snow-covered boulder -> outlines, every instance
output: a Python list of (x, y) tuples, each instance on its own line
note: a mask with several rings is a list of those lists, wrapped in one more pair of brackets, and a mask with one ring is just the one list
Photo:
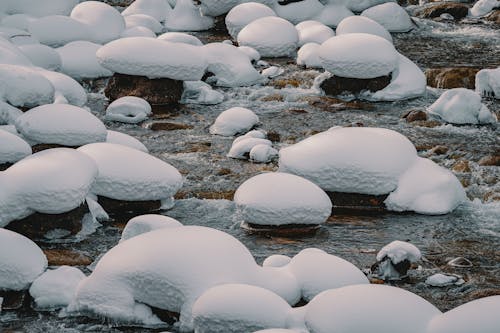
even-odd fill
[(259, 52), (253, 48), (248, 46), (239, 46), (238, 49), (242, 52), (246, 54), (252, 62), (257, 62), (259, 59), (260, 61), (261, 56)]
[(200, 0), (200, 12), (204, 15), (209, 16), (216, 17), (229, 12), (231, 9), (239, 4), (241, 0)]
[(34, 143), (56, 144), (68, 146), (79, 146), (96, 142), (103, 142), (106, 140), (107, 132), (103, 123), (96, 117), (88, 111), (82, 108), (66, 104), (49, 104), (34, 108), (26, 112), (16, 120), (16, 129), (28, 140)]
[(215, 90), (208, 84), (202, 81), (184, 81), (183, 86), (184, 89), (182, 94), (181, 103), (188, 104), (201, 104), (212, 105), (221, 103), (224, 99), (224, 94), (220, 92)]
[(252, 111), (246, 108), (240, 107), (233, 107), (222, 112), (216, 119), (214, 123), (210, 128), (210, 133), (225, 136), (233, 136), (239, 133), (245, 133), (253, 127), (259, 122), (258, 116)]
[(209, 16), (204, 16), (200, 13), (200, 9), (194, 5), (191, 0), (177, 0), (175, 7), (170, 14), (167, 21), (166, 20), (165, 27), (170, 31), (201, 31), (209, 29), (213, 26), (214, 22), (213, 18)]
[(51, 83), (54, 88), (54, 103), (70, 104), (81, 107), (87, 103), (87, 94), (84, 88), (76, 80), (65, 74), (58, 72), (45, 70), (41, 68), (36, 71), (46, 78)]
[(289, 257), (285, 255), (271, 255), (264, 260), (262, 264), (263, 267), (281, 267), (285, 266), (290, 263), (290, 262), (292, 258)]
[(235, 139), (227, 155), (227, 157), (238, 159), (247, 159), (251, 150), (258, 145), (265, 145), (272, 146), (272, 142), (266, 139), (250, 137), (246, 137), (239, 140)]
[(399, 55), (392, 44), (386, 40), (378, 36), (362, 33), (349, 33), (351, 34), (338, 35), (329, 39), (320, 46), (319, 55), (325, 69), (334, 75), (347, 78), (369, 79), (388, 75), (398, 67)]
[(230, 10), (225, 19), (225, 23), (228, 31), (231, 36), (236, 39), (240, 31), (247, 25), (253, 21), (260, 18), (265, 17), (272, 16), (276, 16), (276, 13), (269, 7), (263, 4), (254, 2), (250, 2), (246, 3), (243, 3), (236, 6)]
[(21, 52), (31, 61), (33, 65), (49, 70), (57, 71), (61, 69), (62, 63), (61, 59), (57, 51), (50, 47), (42, 44), (27, 44), (23, 45), (19, 45), (18, 47)]
[(475, 79), (475, 91), (479, 94), (485, 97), (493, 97), (500, 100), (500, 67), (494, 69), (483, 69), (477, 72)]
[(10, 15), (3, 17), (0, 21), (0, 25), (4, 27), (14, 28), (22, 30), (28, 31), (29, 26), (30, 22), (37, 19), (37, 18), (30, 15), (24, 14), (12, 14), (14, 15)]
[(471, 301), (464, 304), (436, 317), (430, 322), (428, 330), (425, 332), (432, 333), (464, 333), (476, 331), (483, 333), (496, 333), (500, 324), (500, 318), (498, 315), (498, 310), (500, 306), (500, 296), (491, 296)]
[(377, 254), (376, 259), (377, 259), (378, 275), (381, 279), (388, 280), (398, 280), (407, 276), (407, 272), (411, 266), (411, 264), (416, 262), (421, 259), (421, 254), (419, 249), (415, 246), (407, 242), (399, 241), (393, 241), (382, 248)]
[(97, 61), (96, 52), (100, 49), (101, 45), (86, 41), (77, 41), (66, 44), (65, 46), (56, 49), (62, 61), (62, 72), (78, 80), (83, 79), (95, 79), (95, 78), (111, 76), (112, 72), (102, 67)]
[(330, 27), (337, 27), (342, 20), (346, 18), (354, 15), (354, 13), (343, 5), (339, 4), (332, 3), (325, 6), (324, 8), (314, 19)]
[(28, 143), (18, 136), (4, 130), (0, 129), (0, 143), (1, 141), (0, 150), (0, 165), (8, 163), (14, 163), (22, 159), (27, 156), (31, 155), (32, 151), (31, 147)]
[(312, 19), (322, 11), (324, 7), (322, 3), (318, 0), (304, 0), (300, 1), (296, 1), (281, 5), (279, 1), (276, 1), (273, 7), (272, 7), (279, 17), (281, 17), (294, 24), (297, 24), (303, 21), (310, 20)]
[(85, 274), (78, 269), (70, 266), (61, 266), (53, 270), (48, 270), (37, 278), (30, 287), (29, 291), (35, 302), (37, 309), (53, 309), (65, 307), (70, 303), (73, 298), (79, 283), (86, 277)]
[(307, 43), (302, 46), (298, 51), (297, 56), (297, 65), (302, 65), (308, 68), (322, 68), (322, 64), (321, 60), (319, 56), (319, 52), (320, 44), (314, 43)]
[(251, 162), (258, 163), (267, 163), (278, 156), (279, 152), (271, 146), (270, 146), (266, 144), (259, 144), (251, 148), (249, 155), (249, 159)]
[(163, 25), (153, 17), (149, 15), (143, 14), (135, 14), (131, 15), (125, 16), (126, 29), (130, 29), (136, 27), (143, 27), (148, 29), (155, 33), (161, 33), (164, 29)]
[(394, 131), (380, 128), (369, 128), (353, 127), (351, 128), (333, 128), (327, 131), (312, 136), (296, 144), (280, 150), (280, 171), (295, 174), (310, 180), (318, 185), (324, 190), (328, 191), (369, 194), (375, 195), (388, 193), (396, 189), (400, 176), (411, 166), (415, 163), (417, 156), (415, 147), (406, 137)]
[(153, 156), (143, 152), (126, 146), (108, 143), (95, 143), (79, 147), (78, 151), (85, 154), (95, 161), (99, 170), (99, 174), (91, 190), (94, 194), (117, 200), (132, 201), (169, 200), (179, 190), (182, 185), (182, 176), (173, 166)]
[(109, 143), (117, 144), (125, 146), (136, 149), (143, 152), (147, 153), (149, 152), (146, 146), (141, 142), (137, 139), (127, 134), (115, 131), (109, 130), (108, 129), (107, 134), (106, 142)]
[(251, 224), (276, 226), (297, 224), (318, 225), (324, 223), (330, 215), (332, 206), (330, 199), (318, 186), (308, 180), (301, 177), (285, 173), (265, 173), (253, 177), (244, 182), (237, 190), (234, 196), (234, 200), (244, 221)]
[(33, 44), (38, 44), (39, 40), (29, 32), (20, 29), (4, 27), (0, 26), (0, 37), (7, 39), (11, 43), (16, 46), (20, 45)]
[(203, 44), (198, 38), (192, 35), (186, 33), (178, 32), (167, 32), (157, 37), (158, 40), (161, 40), (176, 43), (183, 43), (190, 44), (196, 46), (202, 46)]
[(32, 282), (40, 275), (44, 272), (47, 267), (47, 258), (40, 248), (31, 240), (17, 233), (1, 228), (0, 229), (0, 290), (22, 290), (27, 289)]
[(242, 52), (235, 46), (223, 43), (211, 43), (204, 45), (202, 49), (208, 63), (207, 71), (215, 75), (215, 84), (219, 86), (229, 87), (244, 86), (252, 85), (261, 82), (263, 79), (257, 70), (253, 67), (250, 59), (246, 54)]
[(53, 15), (55, 16), (46, 16), (38, 19), (30, 23), (29, 28), (29, 32), (40, 41), (40, 43), (53, 47), (57, 47), (62, 46), (70, 42), (80, 40), (92, 40), (93, 33), (89, 25), (67, 16)]
[(413, 211), (423, 214), (446, 214), (452, 211), (467, 200), (465, 192), (460, 182), (452, 172), (440, 166), (428, 159), (418, 158), (410, 168), (406, 172), (402, 174), (398, 182), (397, 189), (391, 193), (384, 203), (389, 210), (400, 211)]
[(313, 299), (307, 306), (305, 317), (306, 325), (312, 333), (329, 333), (334, 329), (340, 332), (361, 333), (372, 331), (390, 333), (421, 333), (426, 332), (427, 326), (432, 319), (441, 314), (439, 310), (421, 297), (400, 288), (382, 285), (372, 285), (368, 284), (351, 286), (325, 291)]
[(400, 6), (395, 2), (389, 2), (366, 9), (360, 14), (377, 22), (391, 32), (407, 32), (413, 29), (414, 25), (408, 13)]
[(335, 32), (329, 27), (320, 22), (316, 21), (305, 21), (296, 25), (299, 36), (299, 46), (302, 46), (307, 43), (316, 43), (321, 44), (327, 40), (335, 35)]
[(132, 26), (134, 27), (127, 28), (121, 33), (120, 38), (137, 37), (143, 37), (156, 38), (156, 34), (153, 31), (146, 27), (142, 26)]
[(100, 64), (104, 67), (114, 72), (132, 75), (147, 76), (151, 78), (168, 78), (176, 80), (189, 81), (196, 81), (201, 79), (205, 72), (207, 65), (206, 60), (202, 52), (196, 46), (185, 44), (168, 42), (150, 38), (134, 37), (117, 40), (109, 43), (98, 50), (97, 57)]
[(70, 17), (89, 26), (92, 32), (92, 41), (101, 44), (103, 44), (118, 38), (125, 28), (125, 22), (122, 15), (114, 8), (107, 4), (99, 1), (85, 1), (73, 8)]
[(223, 331), (229, 333), (254, 332), (252, 331), (268, 328), (285, 328), (288, 314), (291, 309), (290, 305), (280, 297), (274, 293), (266, 289), (255, 286), (243, 284), (225, 284), (209, 289), (199, 297), (193, 306), (193, 310), (194, 326), (195, 332), (206, 333), (217, 333)]
[(127, 123), (138, 123), (143, 121), (147, 119), (152, 113), (152, 109), (150, 104), (145, 100), (141, 98), (133, 96), (126, 96), (115, 100), (107, 107), (106, 112), (106, 119), (112, 121), (117, 121)]
[(167, 17), (167, 15), (171, 12), (171, 8), (168, 2), (164, 0), (135, 0), (132, 4), (127, 7), (122, 13), (123, 16), (128, 16), (136, 14), (141, 14), (148, 15), (154, 18), (159, 22), (163, 22)]
[[(3, 125), (14, 125), (16, 119), (23, 114), (23, 111), (19, 110), (20, 109), (14, 107), (7, 103), (0, 101), (0, 126)], [(17, 134), (17, 132), (14, 127), (14, 130)]]
[[(363, 11), (371, 7), (384, 3), (388, 2), (392, 2), (395, 0), (350, 0), (348, 1), (344, 1), (345, 5), (351, 10), (358, 13)], [(335, 2), (338, 0), (327, 0), (331, 2)]]
[(183, 225), (177, 220), (167, 216), (155, 214), (147, 214), (143, 215), (137, 216), (128, 221), (123, 231), (122, 232), (120, 242), (124, 241), (133, 237), (155, 230), (165, 228), (169, 228), (182, 227)]
[(425, 280), (425, 284), (432, 287), (445, 287), (454, 285), (456, 286), (461, 285), (466, 282), (463, 279), (456, 275), (437, 273), (430, 276)]
[(497, 121), (496, 115), (489, 110), (485, 105), (481, 103), (481, 99), (480, 95), (473, 91), (465, 88), (456, 88), (445, 91), (427, 110), (427, 112), (449, 123), (458, 124), (481, 124), (496, 123)]
[[(295, 54), (299, 40), (298, 33), (293, 24), (281, 18), (272, 16), (270, 17), (264, 17), (253, 21), (242, 29), (238, 35), (237, 39), (240, 46), (249, 46), (255, 49), (264, 57), (278, 57), (291, 56)], [(273, 33), (269, 33), (271, 30)]]
[(33, 65), (29, 59), (29, 58), (24, 55), (13, 43), (11, 43), (8, 36), (4, 36), (0, 33), (0, 64), (8, 64), (24, 66), (28, 66), (28, 67)]
[(500, 1), (496, 0), (478, 0), (470, 10), (471, 15), (477, 17), (483, 16), (487, 14), (493, 10), (495, 8), (500, 7)]
[(336, 34), (339, 35), (358, 33), (370, 34), (381, 37), (387, 40), (392, 43), (393, 41), (392, 37), (389, 31), (383, 26), (379, 23), (372, 19), (368, 17), (362, 16), (351, 16), (342, 20), (338, 25), (336, 30)]
[(69, 15), (74, 6), (78, 4), (79, 0), (46, 0), (42, 1), (24, 0), (4, 0), (6, 8), (6, 12), (10, 14), (21, 14), (21, 13), (37, 17), (42, 17), (50, 15)]

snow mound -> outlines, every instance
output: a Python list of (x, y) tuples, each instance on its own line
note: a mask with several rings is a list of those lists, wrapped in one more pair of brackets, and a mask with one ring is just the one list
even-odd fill
[(129, 220), (126, 225), (122, 232), (120, 242), (124, 241), (133, 237), (155, 230), (165, 228), (171, 228), (182, 227), (183, 225), (177, 220), (167, 216), (155, 214), (148, 214), (137, 216)]
[(298, 176), (284, 173), (265, 173), (253, 177), (244, 182), (237, 190), (234, 196), (234, 200), (242, 217), (245, 222), (260, 225), (271, 225), (308, 224), (317, 225), (325, 222), (331, 213), (332, 205), (330, 199), (319, 187), (308, 180)]
[(29, 144), (18, 136), (4, 130), (0, 129), (0, 143), (1, 141), (0, 150), (0, 165), (6, 163), (14, 163), (22, 159), (27, 156), (31, 155), (32, 150)]
[(122, 32), (120, 36), (121, 38), (136, 37), (143, 37), (156, 38), (156, 34), (153, 31), (146, 27), (140, 26), (135, 26), (126, 29)]
[(333, 328), (336, 332), (364, 333), (371, 331), (389, 333), (424, 333), (430, 320), (441, 314), (439, 310), (421, 297), (399, 288), (382, 285), (372, 285), (368, 284), (343, 287), (338, 289), (325, 291), (316, 297), (308, 304), (305, 317), (306, 325), (312, 333), (331, 333)]
[(361, 15), (369, 18), (377, 22), (389, 31), (392, 32), (407, 32), (413, 29), (414, 25), (408, 13), (400, 6), (394, 2), (388, 2), (367, 9), (362, 12)]
[(80, 40), (92, 40), (93, 33), (89, 25), (86, 24), (72, 18), (66, 16), (54, 15), (52, 16), (46, 16), (38, 19), (30, 23), (29, 28), (29, 32), (40, 41), (40, 43), (53, 47), (57, 47), (62, 46), (70, 42)]
[(85, 1), (73, 8), (70, 17), (83, 23), (88, 25), (92, 32), (92, 41), (101, 44), (106, 43), (115, 39), (118, 39), (125, 28), (125, 22), (121, 14), (116, 9), (105, 3), (97, 1)]
[(307, 43), (316, 43), (320, 44), (324, 42), (335, 35), (335, 32), (329, 27), (320, 22), (316, 21), (305, 21), (296, 25), (299, 36), (299, 46), (302, 46)]
[(271, 255), (264, 260), (262, 264), (263, 267), (281, 267), (285, 266), (289, 264), (292, 258), (289, 257), (285, 255)]
[(38, 276), (44, 272), (47, 267), (47, 260), (41, 249), (33, 242), (29, 239), (17, 233), (1, 228), (0, 229), (0, 290), (25, 290)]
[(177, 0), (175, 7), (170, 14), (165, 24), (166, 28), (171, 31), (201, 31), (209, 29), (213, 26), (214, 22), (213, 18), (209, 16), (204, 16), (200, 13), (200, 9), (194, 5), (194, 3), (190, 0)]
[(0, 64), (8, 64), (24, 66), (28, 67), (33, 65), (29, 59), (13, 44), (8, 40), (8, 36), (3, 37), (0, 32)]
[(419, 249), (415, 246), (407, 242), (399, 241), (393, 241), (385, 246), (378, 252), (376, 257), (377, 261), (382, 261), (386, 257), (390, 259), (393, 264), (397, 264), (405, 260), (412, 262), (416, 262), (421, 259), (421, 253)]
[(225, 19), (225, 23), (228, 31), (232, 38), (236, 39), (240, 31), (247, 25), (253, 21), (260, 18), (265, 17), (272, 16), (276, 16), (276, 13), (272, 9), (265, 5), (260, 3), (252, 2), (243, 3), (236, 6), (230, 10)]
[(354, 15), (355, 14), (344, 6), (344, 5), (332, 3), (325, 6), (324, 8), (314, 19), (330, 27), (337, 27), (342, 20), (346, 18)]
[(130, 29), (136, 27), (143, 27), (148, 29), (155, 33), (161, 33), (164, 29), (161, 23), (157, 21), (154, 17), (148, 15), (142, 14), (134, 14), (132, 15), (125, 16), (126, 29)]
[(497, 121), (495, 114), (490, 111), (485, 105), (481, 103), (481, 99), (480, 95), (473, 91), (465, 88), (455, 88), (445, 91), (427, 110), (428, 113), (441, 119), (449, 123), (456, 124), (481, 124), (496, 123)]
[(55, 90), (54, 95), (54, 103), (60, 102), (70, 104), (81, 107), (87, 103), (87, 96), (86, 92), (82, 86), (75, 80), (69, 76), (58, 72), (45, 70), (40, 68), (36, 71), (50, 81)]
[(255, 138), (266, 139), (267, 134), (264, 131), (260, 130), (252, 130), (250, 131), (244, 135), (239, 136), (234, 139), (233, 144), (233, 145), (243, 140), (250, 138)]
[(227, 157), (238, 159), (247, 159), (251, 150), (258, 145), (265, 145), (272, 146), (271, 141), (261, 138), (246, 137), (237, 141), (235, 140), (232, 145), (229, 152), (228, 151)]
[(346, 6), (351, 10), (355, 12), (361, 12), (369, 8), (383, 3), (395, 1), (393, 0), (348, 0), (350, 1), (346, 1)]
[(69, 15), (73, 7), (77, 5), (79, 1), (77, 0), (46, 0), (42, 1), (24, 0), (2, 0), (5, 1), (6, 11), (9, 14), (26, 14), (31, 16), (40, 17), (51, 15)]
[(67, 44), (63, 47), (56, 49), (62, 61), (62, 72), (78, 80), (85, 79), (92, 79), (111, 76), (113, 73), (100, 65), (97, 60), (96, 53), (102, 45), (101, 45), (86, 41), (76, 41)]
[(97, 57), (100, 64), (104, 67), (114, 72), (132, 75), (147, 76), (151, 78), (168, 78), (176, 80), (191, 81), (196, 81), (201, 79), (205, 72), (207, 65), (204, 55), (200, 51), (198, 47), (186, 44), (172, 43), (150, 38), (132, 37), (118, 40), (109, 43), (98, 50)]
[(174, 43), (181, 43), (190, 44), (196, 46), (202, 46), (203, 44), (198, 38), (192, 35), (186, 33), (178, 32), (167, 32), (157, 37), (158, 40), (162, 40)]
[(122, 13), (123, 16), (128, 16), (136, 14), (142, 14), (151, 16), (159, 22), (163, 22), (167, 18), (167, 14), (171, 12), (171, 8), (168, 2), (164, 0), (135, 0), (132, 4), (127, 7)]
[(324, 7), (322, 3), (318, 0), (304, 0), (302, 1), (294, 2), (283, 5), (276, 1), (273, 8), (279, 17), (281, 17), (294, 24), (297, 24), (303, 21), (309, 20), (316, 16), (322, 11)]
[(126, 146), (108, 143), (96, 143), (79, 147), (78, 151), (87, 155), (95, 161), (99, 170), (99, 174), (91, 190), (95, 194), (118, 200), (133, 201), (141, 201), (169, 199), (182, 187), (182, 177), (175, 167), (153, 156), (143, 152)]
[(379, 23), (372, 19), (368, 17), (362, 16), (350, 16), (341, 21), (338, 25), (336, 31), (337, 35), (343, 35), (347, 34), (358, 33), (369, 34), (381, 37), (392, 43), (393, 41), (392, 37), (389, 31), (383, 26)]
[(233, 136), (239, 133), (245, 133), (256, 125), (259, 121), (259, 117), (252, 111), (246, 108), (240, 107), (233, 107), (222, 112), (216, 119), (214, 123), (210, 128), (210, 133), (225, 136)]
[[(0, 125), (12, 125), (14, 124), (16, 119), (24, 113), (20, 110), (4, 102), (0, 101)], [(18, 133), (17, 132), (14, 127), (14, 132)], [(6, 127), (2, 129), (6, 130)]]
[(195, 332), (213, 333), (224, 332), (231, 333), (250, 332), (267, 328), (274, 328), (285, 327), (288, 313), (291, 309), (289, 304), (276, 294), (264, 288), (243, 284), (226, 284), (209, 289), (198, 298), (193, 307), (194, 326)]
[(14, 14), (5, 17), (0, 20), (0, 25), (4, 27), (14, 28), (26, 31), (28, 31), (29, 23), (38, 18), (25, 14)]
[(389, 193), (396, 188), (400, 177), (416, 160), (417, 156), (415, 147), (406, 137), (394, 131), (380, 128), (356, 128), (336, 128), (312, 136), (298, 143), (280, 150), (279, 171), (295, 174), (310, 180), (324, 190), (329, 191), (371, 194), (375, 195)]
[(483, 16), (487, 14), (493, 10), (495, 8), (500, 7), (500, 1), (496, 0), (478, 0), (470, 10), (471, 15), (477, 17)]
[(58, 144), (68, 146), (80, 146), (88, 143), (101, 142), (106, 141), (107, 132), (105, 126), (99, 119), (83, 108), (65, 104), (49, 104), (34, 108), (26, 112), (16, 120), (16, 129), (27, 139), (35, 143)]
[(29, 290), (30, 294), (33, 298), (38, 309), (53, 309), (65, 307), (70, 303), (73, 298), (78, 284), (87, 276), (78, 269), (68, 266), (61, 266), (56, 269), (47, 271), (41, 275), (34, 281)]
[(238, 49), (242, 52), (246, 54), (252, 62), (257, 62), (261, 57), (260, 53), (258, 51), (251, 47), (245, 46), (239, 46)]
[(107, 131), (107, 135), (106, 142), (108, 143), (112, 143), (127, 146), (138, 150), (147, 153), (149, 152), (145, 145), (137, 139), (127, 134), (110, 130)]
[(223, 43), (210, 43), (203, 46), (203, 51), (208, 63), (207, 71), (212, 73), (215, 75), (216, 85), (227, 87), (246, 86), (255, 84), (261, 82), (263, 79), (257, 70), (252, 66), (250, 58), (246, 54), (242, 52), (235, 46)]
[(319, 56), (319, 52), (320, 44), (314, 43), (307, 43), (302, 46), (299, 50), (297, 54), (297, 65), (302, 65), (308, 68), (322, 68), (322, 64), (321, 60)]
[(295, 255), (290, 262), (285, 268), (292, 273), (298, 281), (301, 288), (302, 298), (308, 301), (312, 300), (315, 296), (326, 290), (339, 288), (350, 285), (369, 284), (368, 280), (361, 270), (349, 262), (339, 257), (327, 253), (319, 249), (309, 248), (302, 251)]
[(152, 114), (152, 110), (150, 104), (145, 100), (141, 98), (133, 96), (127, 96), (116, 99), (108, 106), (106, 110), (106, 120), (123, 122), (126, 123), (133, 123), (133, 124), (141, 122), (145, 120)]
[(200, 11), (203, 15), (215, 17), (219, 16), (228, 12), (234, 7), (238, 5), (241, 0), (200, 0), (201, 5), (200, 6)]
[(52, 48), (48, 46), (41, 44), (27, 44), (18, 46), (19, 50), (30, 60), (33, 65), (49, 70), (57, 71), (61, 69), (62, 63), (61, 59), (58, 53)]
[(258, 163), (267, 163), (271, 161), (273, 159), (279, 155), (278, 151), (272, 147), (266, 144), (260, 144), (256, 145), (250, 150), (249, 155), (249, 159), (251, 162)]
[[(299, 39), (297, 30), (293, 24), (281, 18), (272, 16), (270, 17), (265, 17), (255, 20), (243, 28), (238, 35), (237, 39), (240, 46), (250, 46), (256, 50), (264, 57), (280, 57), (291, 56), (295, 54)], [(268, 33), (272, 30), (272, 34)]]
[(425, 284), (430, 286), (433, 287), (444, 287), (454, 285), (460, 285), (464, 283), (465, 281), (457, 276), (445, 274), (438, 273), (431, 276), (430, 276), (425, 280)]
[(181, 103), (188, 104), (190, 103), (195, 104), (204, 104), (208, 105), (219, 104), (224, 100), (224, 96), (221, 92), (213, 90), (213, 88), (208, 84), (202, 81), (184, 81), (184, 88), (183, 93), (181, 99)]
[(495, 97), (496, 99), (500, 99), (500, 67), (494, 69), (483, 69), (479, 71), (476, 75), (475, 80), (475, 88), (477, 93), (483, 96), (488, 97)]
[(364, 33), (349, 33), (335, 36), (329, 39), (320, 46), (319, 55), (325, 69), (335, 75), (348, 78), (369, 79), (387, 75), (396, 69), (399, 61), (399, 55), (392, 44), (386, 40), (378, 36)]
[(398, 211), (414, 211), (421, 214), (446, 214), (452, 211), (467, 200), (465, 192), (460, 182), (452, 172), (440, 166), (428, 159), (418, 158), (410, 168), (406, 172), (402, 174), (396, 190), (390, 194), (384, 203), (389, 210)]
[(425, 332), (432, 333), (466, 333), (470, 332), (493, 333), (497, 333), (500, 326), (500, 318), (498, 315), (498, 310), (500, 307), (500, 296), (491, 296), (469, 302), (436, 317), (430, 322), (429, 329)]

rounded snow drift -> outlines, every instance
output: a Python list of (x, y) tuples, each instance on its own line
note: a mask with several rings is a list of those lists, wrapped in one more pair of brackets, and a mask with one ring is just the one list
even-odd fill
[(232, 38), (236, 38), (241, 30), (247, 25), (253, 21), (262, 17), (277, 16), (275, 12), (270, 8), (264, 4), (253, 2), (249, 2), (247, 3), (243, 3), (236, 6), (230, 10), (225, 19), (225, 23), (228, 31)]
[(143, 121), (149, 117), (152, 113), (152, 109), (150, 104), (145, 100), (141, 98), (133, 96), (127, 96), (116, 99), (108, 106), (106, 110), (106, 120), (125, 122), (123, 123), (138, 123)]
[(387, 40), (392, 43), (393, 41), (392, 37), (390, 33), (386, 28), (376, 21), (368, 17), (362, 16), (351, 16), (342, 20), (338, 25), (336, 31), (336, 35), (342, 35), (356, 33), (362, 33), (374, 35), (381, 37)]
[(178, 32), (167, 32), (157, 37), (157, 39), (174, 43), (181, 43), (190, 44), (196, 46), (202, 46), (203, 44), (198, 38), (192, 35), (186, 33)]
[(389, 2), (366, 9), (360, 14), (377, 22), (391, 32), (407, 32), (413, 29), (414, 25), (410, 16), (402, 7), (395, 2)]
[(177, 220), (167, 216), (155, 214), (146, 214), (144, 215), (136, 216), (128, 221), (122, 233), (121, 237), (120, 242), (145, 233), (155, 230), (165, 228), (169, 228), (182, 227), (183, 225)]
[(233, 107), (222, 112), (216, 119), (214, 123), (210, 128), (210, 133), (225, 136), (233, 136), (239, 133), (245, 133), (253, 127), (259, 122), (258, 116), (252, 111), (246, 108), (240, 107)]
[(31, 155), (32, 150), (29, 144), (18, 136), (6, 131), (0, 129), (0, 142), (2, 143), (0, 146), (0, 165), (8, 163), (14, 163), (22, 159), (27, 156)]
[(111, 76), (113, 73), (109, 70), (102, 67), (97, 61), (96, 52), (103, 46), (101, 45), (86, 41), (76, 41), (67, 44), (64, 46), (57, 49), (57, 52), (61, 58), (62, 64), (61, 72), (62, 72), (71, 77), (78, 80), (85, 79), (92, 79)]
[(107, 131), (107, 135), (106, 142), (108, 143), (112, 143), (127, 146), (138, 150), (147, 153), (149, 152), (146, 146), (136, 138), (124, 133), (119, 132), (110, 130)]

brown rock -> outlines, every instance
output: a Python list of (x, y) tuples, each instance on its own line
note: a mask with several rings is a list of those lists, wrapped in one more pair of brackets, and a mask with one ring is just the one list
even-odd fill
[(419, 110), (412, 110), (403, 116), (403, 118), (405, 118), (407, 122), (422, 121), (426, 121), (428, 117), (427, 113), (425, 111)]
[(310, 236), (316, 234), (320, 226), (318, 225), (300, 224), (272, 226), (266, 225), (261, 225), (250, 223), (244, 222), (240, 225), (244, 230), (250, 233), (255, 234), (267, 236), (292, 237)]
[(453, 16), (457, 20), (461, 19), (467, 16), (469, 7), (465, 5), (460, 3), (448, 2), (444, 2), (429, 6), (425, 8), (421, 11), (420, 16), (424, 18), (436, 18), (441, 16), (442, 14), (447, 13)]
[(352, 211), (374, 213), (387, 211), (384, 202), (388, 195), (372, 195), (353, 193), (332, 192), (326, 191), (332, 202), (333, 206), (332, 210), (334, 214), (346, 212), (354, 212)]
[(27, 290), (17, 291), (4, 291), (0, 290), (0, 298), (3, 298), (3, 301), (1, 305), (1, 310), (17, 310), (23, 307), (29, 298)]
[(300, 80), (299, 80), (295, 78), (290, 78), (288, 79), (276, 79), (271, 82), (271, 85), (276, 88), (279, 89), (285, 88), (288, 87), (299, 87), (301, 84)]
[(453, 169), (453, 171), (461, 173), (467, 173), (471, 172), (470, 166), (469, 165), (469, 161), (465, 160), (461, 160), (456, 163), (455, 164), (452, 169)]
[(12, 163), (2, 163), (4, 164), (0, 164), (0, 171), (3, 171), (7, 169), (14, 164)]
[(413, 124), (417, 126), (425, 127), (429, 128), (433, 128), (441, 125), (441, 123), (439, 121), (435, 120), (427, 120), (425, 121), (415, 121)]
[[(166, 78), (150, 79), (144, 76), (137, 76), (115, 73), (109, 80), (104, 92), (111, 102), (121, 97), (128, 96), (135, 96), (143, 98), (153, 105), (177, 105), (182, 96), (183, 88), (183, 82)], [(153, 112), (155, 112), (155, 108), (153, 108)]]
[(332, 96), (336, 96), (346, 92), (349, 93), (357, 94), (363, 91), (370, 91), (374, 92), (382, 89), (386, 87), (391, 81), (392, 77), (389, 73), (389, 75), (370, 79), (363, 79), (347, 78), (336, 76), (332, 76), (331, 78), (327, 79), (321, 83), (320, 88), (324, 91), (326, 95)]
[(153, 212), (159, 210), (161, 206), (161, 200), (147, 201), (126, 201), (113, 199), (106, 197), (102, 196), (98, 196), (98, 201), (102, 208), (111, 215), (120, 216), (132, 214), (144, 214)]
[(425, 72), (427, 79), (427, 84), (432, 87), (443, 89), (459, 88), (461, 87), (471, 89), (475, 89), (475, 79), (476, 73), (480, 70), (475, 68), (461, 67), (455, 68), (439, 68), (429, 69)]
[(165, 131), (182, 130), (191, 129), (194, 127), (191, 125), (177, 123), (165, 122), (155, 122), (150, 125), (149, 128), (154, 131), (165, 130)]
[(279, 133), (274, 131), (269, 131), (267, 134), (267, 139), (268, 139), (273, 142), (280, 142), (281, 137)]
[(332, 112), (347, 110), (353, 109), (354, 110), (373, 110), (373, 106), (370, 104), (358, 101), (346, 101), (336, 98), (324, 96), (316, 96), (312, 97), (306, 97), (299, 99), (306, 102), (310, 105), (319, 109), (323, 111)]
[(272, 95), (265, 96), (260, 99), (262, 101), (267, 102), (274, 101), (283, 102), (284, 100), (284, 96), (280, 94), (270, 94)]
[(429, 154), (438, 155), (443, 155), (447, 153), (449, 148), (443, 145), (439, 145), (434, 147), (429, 151)]
[(481, 158), (478, 162), (479, 165), (484, 166), (500, 166), (500, 155), (489, 155)]
[(494, 10), (489, 14), (485, 17), (486, 20), (497, 24), (500, 24), (500, 9), (495, 9), (497, 10)]
[(41, 143), (43, 144), (37, 144), (33, 146), (32, 145), (32, 150), (33, 154), (44, 150), (56, 148), (78, 148), (78, 145), (77, 147), (63, 146), (65, 145), (55, 144), (47, 144)]
[(228, 175), (232, 173), (232, 171), (230, 169), (226, 168), (222, 168), (217, 171), (217, 175), (221, 176), (226, 175)]
[(46, 256), (48, 260), (48, 264), (52, 266), (59, 266), (63, 265), (74, 266), (86, 266), (92, 264), (92, 259), (89, 257), (79, 252), (71, 250), (65, 249), (44, 249), (43, 251)]
[(175, 199), (179, 199), (194, 198), (203, 199), (226, 200), (233, 200), (234, 195), (235, 191), (233, 190), (229, 190), (225, 191), (221, 191), (217, 192), (215, 191), (211, 192), (207, 191), (182, 192), (178, 192), (175, 196)]

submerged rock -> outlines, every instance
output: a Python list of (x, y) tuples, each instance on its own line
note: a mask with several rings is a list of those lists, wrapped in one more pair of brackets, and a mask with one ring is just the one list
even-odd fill
[(427, 80), (427, 84), (432, 87), (443, 89), (459, 88), (463, 88), (474, 89), (475, 85), (475, 77), (479, 69), (467, 67), (458, 67), (456, 68), (435, 68), (426, 70), (425, 72)]
[(161, 206), (161, 200), (137, 201), (129, 201), (112, 199), (104, 196), (98, 196), (98, 202), (106, 212), (119, 216), (129, 215), (131, 213), (138, 214), (136, 213), (143, 214), (148, 213), (160, 210)]
[(469, 11), (469, 7), (464, 4), (453, 2), (446, 2), (442, 3), (434, 4), (430, 6), (423, 9), (420, 14), (423, 18), (436, 18), (441, 16), (441, 15), (446, 13), (451, 15), (457, 20), (461, 19), (467, 16)]
[(320, 87), (324, 91), (326, 95), (333, 96), (340, 95), (344, 93), (348, 93), (357, 94), (363, 91), (369, 91), (373, 92), (381, 90), (389, 85), (393, 76), (387, 75), (374, 78), (367, 79), (349, 78), (338, 76), (333, 76), (327, 79), (321, 83)]

